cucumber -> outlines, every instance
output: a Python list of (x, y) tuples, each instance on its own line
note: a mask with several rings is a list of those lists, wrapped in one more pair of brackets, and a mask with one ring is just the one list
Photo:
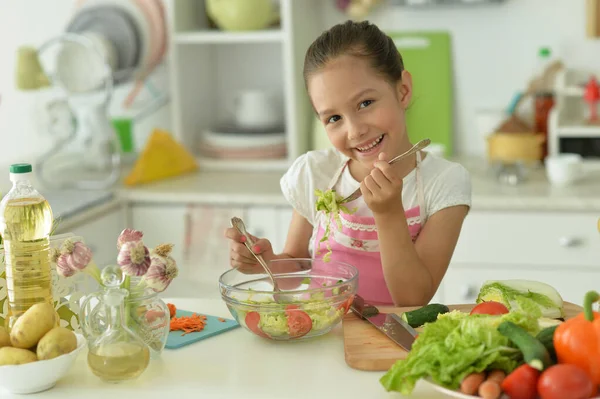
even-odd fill
[(537, 339), (544, 345), (548, 352), (551, 358), (555, 362), (557, 362), (556, 352), (554, 347), (553, 340), (554, 333), (558, 325), (554, 325), (543, 329), (536, 335), (536, 339)]
[(498, 326), (497, 330), (515, 344), (522, 353), (525, 361), (531, 367), (541, 371), (554, 364), (547, 349), (544, 344), (535, 337), (519, 326), (509, 321), (504, 321)]
[(413, 328), (419, 327), (427, 323), (436, 321), (439, 314), (449, 313), (449, 309), (446, 305), (440, 304), (429, 304), (413, 311), (405, 312), (402, 314), (401, 318), (409, 324)]

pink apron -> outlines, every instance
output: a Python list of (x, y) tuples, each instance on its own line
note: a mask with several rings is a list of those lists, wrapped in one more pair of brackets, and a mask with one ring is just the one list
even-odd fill
[[(341, 232), (335, 222), (332, 223), (328, 240), (332, 251), (331, 260), (347, 263), (356, 267), (359, 272), (358, 294), (362, 296), (367, 302), (377, 305), (392, 305), (393, 301), (384, 278), (379, 249), (378, 235), (374, 217), (370, 216), (358, 216), (345, 214), (340, 212), (342, 227)], [(418, 205), (405, 211), (409, 231), (414, 243), (426, 220), (426, 211), (421, 173), (420, 172), (421, 154), (417, 151), (416, 182)], [(326, 217), (322, 211), (317, 216), (317, 232), (314, 243), (313, 257), (321, 260), (328, 250), (325, 242), (319, 242), (324, 234), (326, 226)], [(327, 188), (332, 190), (347, 165), (347, 161), (337, 172)]]

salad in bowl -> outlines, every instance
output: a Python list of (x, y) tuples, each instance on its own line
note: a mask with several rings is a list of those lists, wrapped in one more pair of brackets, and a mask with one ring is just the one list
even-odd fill
[(242, 273), (237, 269), (232, 269), (222, 274), (219, 281), (221, 295), (232, 315), (242, 327), (258, 336), (268, 339), (282, 341), (305, 339), (325, 334), (340, 322), (349, 309), (358, 288), (358, 271), (354, 266), (341, 262), (332, 261), (326, 262), (314, 259), (277, 259), (269, 262), (269, 267), (281, 291), (275, 292), (269, 276), (265, 273), (253, 274)]

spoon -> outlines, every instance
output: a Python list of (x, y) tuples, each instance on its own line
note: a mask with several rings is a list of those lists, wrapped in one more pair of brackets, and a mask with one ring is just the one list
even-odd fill
[(275, 292), (281, 292), (274, 277), (267, 264), (261, 255), (257, 254), (252, 250), (252, 246), (254, 243), (250, 235), (247, 231), (244, 223), (241, 218), (236, 217), (232, 217), (231, 222), (232, 226), (238, 230), (246, 239), (244, 243), (247, 248), (257, 260), (267, 273), (270, 278)]
[[(415, 144), (413, 147), (404, 153), (397, 156), (389, 161), (388, 163), (391, 164), (395, 163), (427, 147), (431, 143), (431, 139), (423, 139)], [(356, 200), (356, 199), (360, 198), (362, 194), (359, 188), (353, 193), (349, 196), (343, 199), (340, 203), (345, 203)]]

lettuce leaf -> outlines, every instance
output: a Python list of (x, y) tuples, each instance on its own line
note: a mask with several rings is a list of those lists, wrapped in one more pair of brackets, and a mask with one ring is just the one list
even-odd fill
[(406, 395), (411, 394), (418, 379), (430, 377), (435, 383), (451, 389), (458, 389), (463, 378), (472, 372), (481, 372), (487, 369), (501, 369), (507, 374), (516, 368), (522, 360), (522, 353), (504, 336), (497, 331), (498, 325), (507, 319), (536, 335), (540, 328), (536, 318), (521, 312), (513, 312), (502, 315), (470, 315), (456, 310), (439, 316), (435, 322), (425, 324), (423, 331), (413, 345), (406, 359), (398, 360), (379, 381), (387, 391), (396, 391)]
[(563, 299), (555, 288), (543, 282), (518, 279), (507, 280), (490, 280), (485, 282), (481, 287), (476, 303), (480, 303), (486, 301), (494, 301), (502, 303), (510, 310), (521, 310), (527, 312), (539, 312), (543, 317), (550, 318), (559, 318), (564, 317)]

